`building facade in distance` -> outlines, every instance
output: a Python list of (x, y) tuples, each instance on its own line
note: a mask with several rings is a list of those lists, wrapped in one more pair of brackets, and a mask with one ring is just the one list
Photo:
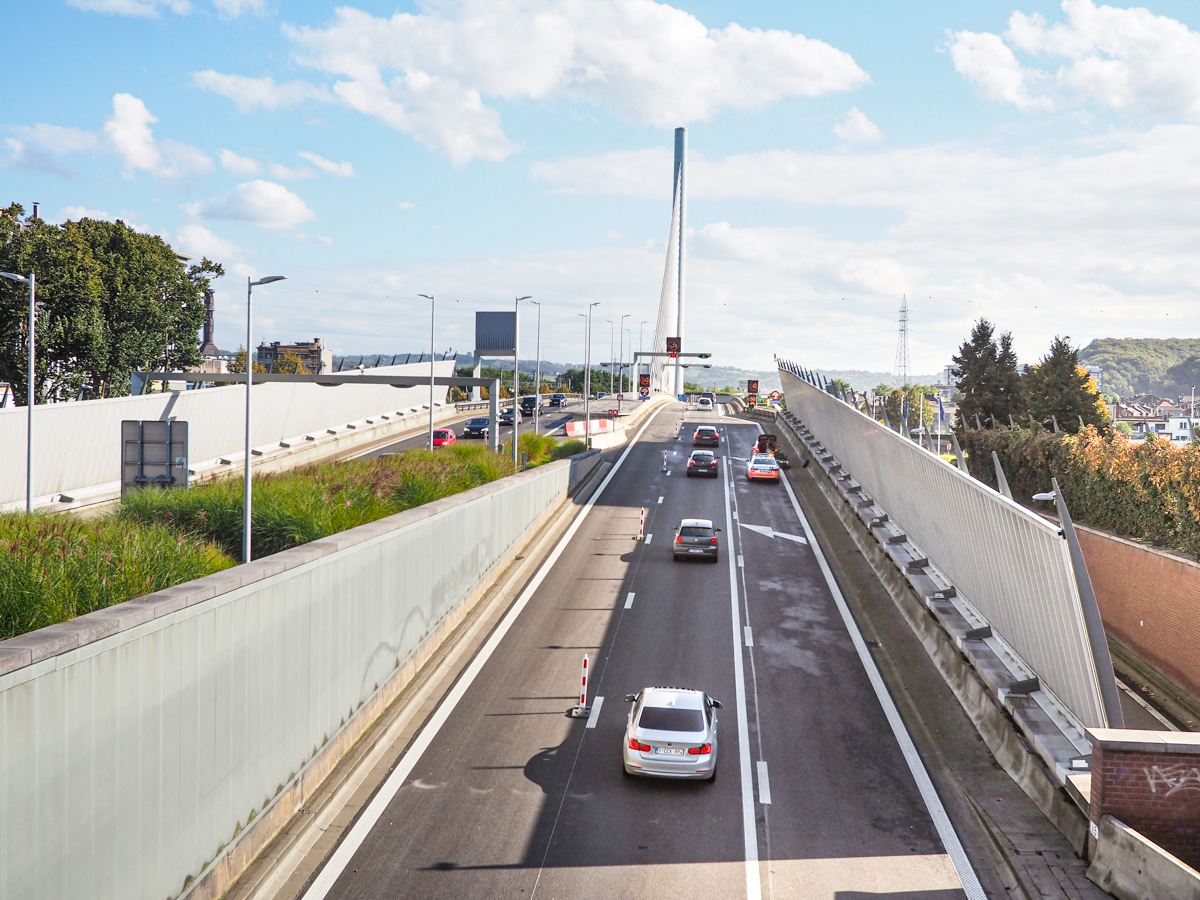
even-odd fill
[(283, 344), (278, 341), (260, 344), (256, 353), (256, 358), (259, 363), (267, 367), (268, 371), (287, 354), (292, 354), (300, 359), (307, 373), (312, 374), (322, 374), (332, 371), (333, 361), (333, 354), (331, 350), (323, 349), (320, 337), (316, 337), (312, 342), (304, 342), (292, 344)]

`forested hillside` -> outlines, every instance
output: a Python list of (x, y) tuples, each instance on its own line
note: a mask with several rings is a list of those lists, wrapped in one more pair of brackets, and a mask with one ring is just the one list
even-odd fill
[(1200, 387), (1200, 339), (1175, 338), (1161, 339), (1104, 338), (1094, 340), (1079, 352), (1080, 364), (1101, 366), (1103, 373), (1103, 389), (1106, 396), (1127, 399), (1147, 394), (1169, 398), (1190, 391), (1193, 385)]

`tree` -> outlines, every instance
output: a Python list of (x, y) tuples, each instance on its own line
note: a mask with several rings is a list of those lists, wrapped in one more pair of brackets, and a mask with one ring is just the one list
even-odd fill
[[(35, 218), (21, 227), (22, 206), (14, 203), (0, 213), (0, 270), (37, 275), (39, 308), (36, 333), (38, 366), (34, 376), (34, 393), (40, 401), (113, 396), (129, 393), (130, 373), (137, 369), (180, 369), (200, 363), (197, 333), (204, 319), (203, 293), (212, 278), (223, 274), (223, 267), (206, 259), (189, 267), (160, 237), (142, 234), (123, 224), (86, 219), (54, 226)], [(22, 402), (26, 397), (28, 287), (6, 280), (0, 284), (0, 379), (11, 382)]]
[(299, 356), (291, 351), (286, 351), (274, 364), (273, 369), (275, 373), (284, 374), (308, 374), (307, 369), (304, 367), (303, 362)]
[[(936, 421), (936, 410), (927, 399), (930, 388), (918, 385), (906, 385), (901, 388), (877, 387), (874, 393), (876, 397), (882, 397), (888, 420), (892, 427), (906, 434), (911, 430), (919, 428), (923, 425), (927, 430)], [(907, 394), (907, 424), (905, 417), (905, 400)]]
[(1011, 333), (1004, 331), (996, 341), (994, 325), (982, 317), (975, 323), (970, 336), (952, 359), (955, 367), (956, 383), (960, 395), (958, 427), (973, 427), (976, 414), (984, 426), (1007, 425), (1009, 416), (1016, 418), (1024, 415), (1025, 407), (1016, 355), (1012, 348)]
[(827, 385), (827, 389), (829, 393), (837, 397), (850, 396), (852, 392), (852, 386), (846, 381), (839, 378), (834, 378), (829, 381)]
[(1078, 433), (1081, 419), (1083, 424), (1105, 429), (1109, 424), (1110, 416), (1095, 382), (1078, 361), (1078, 349), (1070, 346), (1069, 339), (1056, 336), (1052, 342), (1049, 352), (1038, 365), (1030, 367), (1022, 378), (1022, 385), (1029, 411), (1036, 421), (1048, 422), (1056, 418), (1061, 429), (1071, 433)]
[[(229, 365), (229, 371), (232, 373), (246, 373), (246, 351), (244, 347), (239, 346), (234, 359)], [(255, 374), (266, 373), (268, 369), (256, 360), (253, 362), (253, 370)]]

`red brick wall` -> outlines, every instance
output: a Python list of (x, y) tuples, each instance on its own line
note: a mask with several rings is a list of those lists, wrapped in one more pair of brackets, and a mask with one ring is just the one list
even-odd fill
[(1090, 529), (1075, 526), (1106, 630), (1142, 658), (1195, 696), (1200, 697), (1200, 564)]
[(1090, 819), (1097, 823), (1105, 814), (1113, 816), (1193, 867), (1200, 867), (1200, 756), (1195, 754), (1105, 749), (1101, 743), (1095, 743), (1091, 761), (1092, 777)]

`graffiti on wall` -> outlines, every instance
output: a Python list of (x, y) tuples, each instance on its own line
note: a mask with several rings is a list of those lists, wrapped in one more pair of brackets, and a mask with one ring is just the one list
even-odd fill
[(1181, 791), (1190, 790), (1200, 790), (1200, 767), (1183, 764), (1143, 767), (1151, 792), (1157, 794), (1160, 788), (1164, 789), (1165, 796), (1169, 797)]

